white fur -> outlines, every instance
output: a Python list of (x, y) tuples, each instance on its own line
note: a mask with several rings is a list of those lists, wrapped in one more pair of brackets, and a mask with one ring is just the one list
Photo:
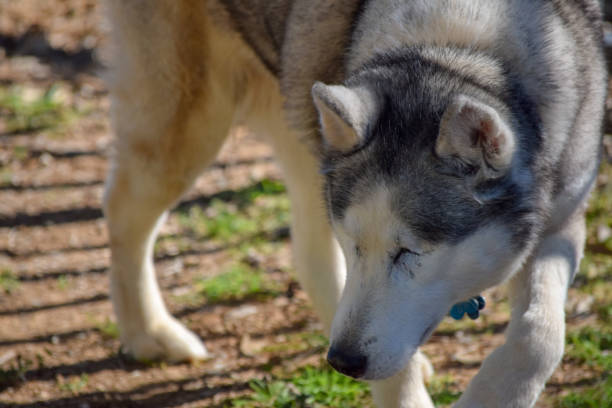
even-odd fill
[[(438, 322), (455, 302), (502, 283), (516, 274), (511, 283), (512, 320), (507, 333), (507, 343), (487, 358), (482, 368), (456, 406), (461, 407), (531, 407), (563, 354), (564, 324), (563, 307), (568, 286), (581, 256), (580, 246), (584, 236), (584, 224), (579, 216), (543, 241), (537, 248), (534, 256), (527, 262), (525, 256), (529, 249), (518, 255), (512, 248), (510, 232), (494, 224), (483, 228), (458, 244), (423, 248), (390, 210), (388, 189), (383, 186), (347, 209), (345, 219), (334, 223), (337, 235), (347, 256), (348, 280), (332, 327), (331, 342), (347, 342), (345, 336), (360, 343), (358, 349), (366, 355), (370, 364), (365, 375), (366, 379), (388, 378), (381, 389), (396, 383), (396, 390), (407, 397), (396, 401), (397, 395), (383, 392), (375, 395), (381, 406), (429, 406), (420, 388), (413, 382), (419, 375), (413, 370), (410, 376), (400, 371), (404, 366), (411, 367), (410, 358), (419, 346), (420, 336), (429, 324)], [(421, 266), (415, 268), (412, 280), (404, 271), (391, 271), (396, 276), (389, 278), (389, 255), (398, 245), (394, 237), (400, 233), (402, 245), (429, 253), (420, 260)], [(359, 245), (361, 257), (356, 257), (354, 247)]]
[(491, 407), (529, 407), (533, 405), (548, 379), (562, 358), (565, 334), (564, 307), (567, 290), (582, 254), (581, 247), (586, 232), (582, 218), (572, 219), (558, 232), (546, 238), (539, 246), (535, 254), (520, 274), (514, 277), (510, 285), (510, 292), (512, 307), (512, 319), (506, 334), (506, 343), (488, 356), (477, 375), (455, 406), (456, 408)]
[[(448, 312), (453, 304), (505, 281), (519, 268), (523, 260), (517, 256), (510, 244), (510, 231), (495, 225), (483, 228), (457, 245), (441, 245), (434, 247), (421, 243), (391, 211), (389, 190), (384, 185), (347, 209), (345, 218), (333, 224), (347, 260), (348, 269), (347, 284), (332, 326), (331, 343), (350, 343), (368, 358), (368, 368), (364, 376), (368, 379), (382, 379), (399, 372), (423, 341), (426, 329), (433, 329)], [(392, 264), (393, 255), (401, 246), (419, 252), (421, 256), (409, 256), (400, 266)], [(358, 246), (360, 255), (355, 254)]]

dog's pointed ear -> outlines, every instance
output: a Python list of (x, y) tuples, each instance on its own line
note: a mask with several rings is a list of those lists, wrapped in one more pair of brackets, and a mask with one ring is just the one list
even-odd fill
[(442, 158), (457, 158), (475, 168), (486, 178), (493, 178), (502, 176), (511, 166), (516, 146), (516, 138), (511, 129), (494, 108), (467, 96), (460, 95), (450, 104), (443, 115), (435, 149), (437, 155)]
[(312, 96), (317, 109), (325, 147), (340, 151), (348, 151), (364, 140), (367, 126), (373, 112), (373, 99), (371, 93), (364, 89), (355, 89), (339, 85), (326, 85), (317, 81), (312, 88)]

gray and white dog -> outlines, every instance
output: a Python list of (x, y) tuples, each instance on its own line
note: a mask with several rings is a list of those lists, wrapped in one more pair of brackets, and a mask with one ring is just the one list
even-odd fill
[(233, 125), (243, 123), (271, 141), (285, 175), (293, 208), (292, 235), (297, 272), (330, 336), (329, 362), (341, 372), (371, 381), (374, 398), (380, 407), (432, 407), (423, 382), (430, 366), (418, 350), (453, 304), (507, 281), (513, 311), (505, 344), (491, 353), (455, 407), (531, 407), (562, 356), (564, 344), (564, 300), (583, 253), (585, 203), (597, 172), (606, 75), (601, 46), (600, 8), (597, 0), (131, 0), (108, 0), (108, 14), (113, 26), (113, 65), (108, 79), (117, 145), (104, 199), (112, 250), (112, 297), (124, 344), (136, 357), (190, 360), (208, 357), (203, 344), (167, 312), (157, 285), (151, 257), (156, 231), (167, 211), (213, 158)]

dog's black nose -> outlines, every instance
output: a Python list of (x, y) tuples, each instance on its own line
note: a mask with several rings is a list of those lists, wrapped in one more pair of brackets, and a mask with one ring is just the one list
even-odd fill
[(359, 354), (349, 354), (333, 347), (330, 347), (327, 357), (329, 364), (335, 369), (341, 373), (354, 378), (359, 378), (363, 376), (366, 370), (367, 364), (367, 357)]

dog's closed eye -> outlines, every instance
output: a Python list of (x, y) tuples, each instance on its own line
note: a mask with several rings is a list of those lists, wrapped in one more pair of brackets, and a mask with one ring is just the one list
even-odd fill
[(406, 255), (420, 256), (421, 254), (417, 252), (407, 248), (406, 248), (401, 247), (393, 256), (393, 264), (397, 264), (405, 254)]

